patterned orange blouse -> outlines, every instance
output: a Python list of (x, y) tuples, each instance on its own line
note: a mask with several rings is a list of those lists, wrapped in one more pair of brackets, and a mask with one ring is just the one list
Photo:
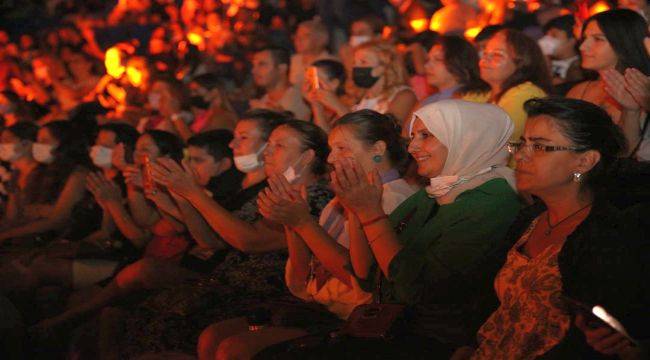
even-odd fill
[(479, 330), (478, 337), (479, 346), (472, 359), (533, 359), (543, 354), (559, 343), (564, 337), (569, 329), (571, 318), (561, 299), (562, 282), (558, 266), (558, 254), (562, 247), (563, 243), (553, 245), (548, 247), (541, 253), (531, 259), (521, 252), (521, 248), (528, 239), (539, 219), (538, 217), (509, 252), (506, 262), (495, 279), (495, 289), (501, 305), (488, 319)]

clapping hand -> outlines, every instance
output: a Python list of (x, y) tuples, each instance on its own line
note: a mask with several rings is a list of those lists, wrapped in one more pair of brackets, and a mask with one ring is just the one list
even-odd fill
[(86, 187), (93, 195), (101, 207), (104, 208), (111, 203), (120, 203), (122, 200), (121, 192), (118, 186), (113, 182), (109, 180), (100, 172), (90, 173), (87, 177)]
[(628, 68), (625, 72), (625, 78), (626, 88), (641, 108), (647, 111), (650, 111), (650, 76), (646, 76), (640, 71), (634, 68)]
[(344, 159), (334, 164), (334, 170), (331, 174), (331, 179), (332, 185), (337, 197), (343, 206), (348, 210), (353, 212), (361, 219), (365, 218), (364, 214), (369, 214), (373, 216), (383, 212), (381, 204), (383, 189), (381, 180), (378, 172), (376, 169), (368, 174), (365, 173), (358, 162), (352, 159)]
[(624, 75), (613, 69), (606, 70), (600, 73), (605, 83), (605, 89), (610, 96), (615, 100), (624, 108), (630, 110), (638, 110), (642, 108), (646, 110), (650, 107), (650, 78), (646, 76), (636, 69), (631, 68), (626, 70)]
[(292, 187), (283, 175), (275, 175), (268, 180), (269, 186), (259, 193), (257, 202), (260, 213), (269, 220), (290, 227), (295, 227), (305, 223), (311, 219), (310, 210), (307, 201), (306, 189), (304, 185), (298, 190)]
[(203, 192), (203, 188), (195, 181), (195, 176), (189, 165), (185, 159), (182, 163), (182, 166), (172, 159), (166, 158), (159, 158), (156, 162), (151, 164), (152, 168), (152, 173), (154, 181), (166, 187), (171, 192), (184, 198), (187, 198), (195, 194)]
[(127, 165), (123, 171), (123, 175), (125, 179), (125, 184), (136, 187), (141, 188), (143, 187), (142, 172), (139, 166), (135, 165)]

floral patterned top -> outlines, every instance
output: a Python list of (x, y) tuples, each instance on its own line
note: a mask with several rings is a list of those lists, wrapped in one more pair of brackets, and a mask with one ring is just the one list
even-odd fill
[(509, 252), (505, 263), (495, 279), (495, 289), (501, 304), (499, 308), (491, 315), (478, 332), (478, 340), (479, 346), (472, 359), (533, 359), (545, 353), (559, 343), (567, 333), (571, 322), (571, 318), (561, 299), (562, 283), (558, 263), (558, 255), (564, 243), (549, 246), (541, 253), (531, 259), (521, 252), (521, 248), (528, 239), (539, 219), (538, 217)]

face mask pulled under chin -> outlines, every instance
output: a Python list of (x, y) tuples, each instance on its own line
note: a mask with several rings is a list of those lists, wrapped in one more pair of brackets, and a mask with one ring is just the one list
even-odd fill
[(304, 170), (304, 167), (301, 168), (301, 170), (296, 170), (299, 163), (302, 159), (304, 153), (300, 155), (298, 159), (283, 172), (283, 175), (287, 181), (291, 184), (295, 183), (300, 177), (302, 173), (302, 170)]
[(21, 157), (22, 154), (17, 150), (17, 144), (11, 144), (7, 143), (5, 144), (0, 144), (0, 160), (7, 162), (12, 162), (16, 160)]
[(351, 47), (355, 47), (371, 41), (371, 37), (367, 35), (351, 35), (349, 39), (349, 44)]
[(560, 46), (562, 42), (558, 39), (548, 35), (546, 35), (544, 36), (538, 40), (538, 43), (544, 55), (549, 56), (554, 55), (557, 50)]
[(49, 164), (53, 162), (54, 158), (52, 151), (54, 150), (54, 146), (47, 144), (38, 143), (34, 143), (32, 147), (32, 154), (34, 158), (37, 162), (45, 164)]
[(109, 148), (102, 146), (96, 146), (98, 145), (92, 147), (90, 152), (90, 156), (93, 162), (93, 164), (100, 168), (108, 169), (108, 168), (112, 167), (112, 156), (113, 150)]
[(248, 173), (258, 169), (263, 166), (263, 162), (260, 158), (260, 154), (263, 152), (267, 145), (268, 144), (264, 143), (257, 152), (250, 154), (239, 156), (234, 156), (233, 160), (236, 168), (240, 171), (244, 173)]
[(372, 75), (373, 67), (354, 67), (352, 73), (353, 77), (353, 81), (356, 86), (367, 89), (372, 87), (380, 78)]

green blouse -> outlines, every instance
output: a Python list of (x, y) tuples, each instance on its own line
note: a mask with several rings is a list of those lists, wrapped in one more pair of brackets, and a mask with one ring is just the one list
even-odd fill
[[(461, 193), (453, 203), (440, 206), (434, 199), (429, 198), (425, 190), (417, 192), (401, 204), (389, 217), (398, 232), (398, 237), (403, 246), (402, 250), (394, 257), (389, 266), (389, 278), (382, 281), (382, 300), (411, 305), (415, 310), (415, 316), (422, 324), (413, 324), (422, 335), (436, 337), (446, 342), (465, 341), (465, 337), (473, 338), (477, 329), (497, 305), (492, 286), (496, 273), (501, 266), (510, 245), (505, 243), (506, 232), (518, 213), (520, 206), (517, 196), (504, 179), (493, 179), (475, 188)], [(450, 337), (441, 334), (450, 331), (456, 333)]]

